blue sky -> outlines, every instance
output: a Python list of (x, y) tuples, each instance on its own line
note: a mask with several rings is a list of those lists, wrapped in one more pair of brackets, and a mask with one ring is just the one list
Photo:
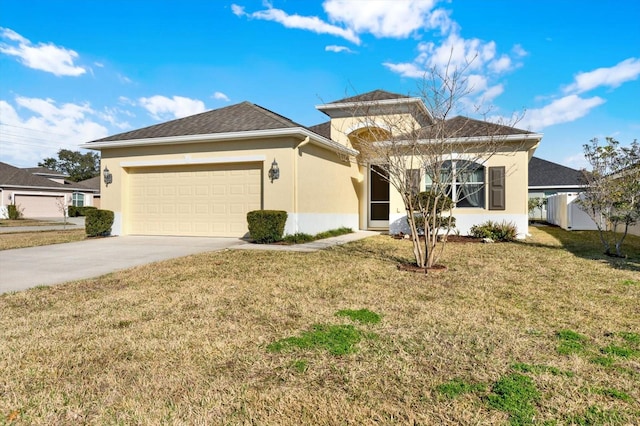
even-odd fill
[(0, 160), (21, 167), (33, 166), (62, 148), (76, 150), (79, 143), (247, 100), (270, 109), (304, 125), (314, 125), (327, 120), (314, 106), (378, 88), (403, 94), (417, 94), (421, 76), (431, 67), (441, 67), (453, 50), (453, 64), (463, 65), (465, 59), (474, 58), (467, 74), (474, 90), (460, 105), (462, 113), (473, 116), (471, 105), (490, 106), (493, 117), (526, 112), (516, 126), (545, 134), (536, 156), (573, 167), (585, 166), (581, 146), (594, 137), (613, 136), (625, 145), (640, 137), (640, 4), (637, 0), (597, 1), (417, 0), (373, 1), (345, 0), (306, 1), (274, 0), (270, 2), (246, 0), (175, 1), (73, 0), (0, 1)]

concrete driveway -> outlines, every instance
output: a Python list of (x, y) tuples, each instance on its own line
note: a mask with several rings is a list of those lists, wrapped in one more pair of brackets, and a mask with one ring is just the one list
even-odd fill
[(23, 290), (41, 285), (51, 285), (76, 280), (90, 278), (148, 263), (204, 252), (221, 250), (248, 243), (235, 238), (181, 237), (130, 236), (119, 236), (69, 243), (0, 251), (0, 293)]

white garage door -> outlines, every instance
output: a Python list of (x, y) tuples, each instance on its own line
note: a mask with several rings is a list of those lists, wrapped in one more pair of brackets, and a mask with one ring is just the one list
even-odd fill
[(15, 203), (23, 212), (23, 216), (26, 218), (53, 218), (58, 217), (62, 218), (62, 213), (59, 208), (57, 201), (63, 203), (64, 201), (62, 196), (29, 195), (23, 195), (15, 194)]
[(130, 211), (124, 227), (128, 234), (153, 235), (208, 236), (235, 237), (243, 237), (247, 232), (246, 212), (262, 209), (262, 163), (245, 163), (243, 164), (183, 166), (173, 166), (129, 169), (130, 196), (129, 201)]

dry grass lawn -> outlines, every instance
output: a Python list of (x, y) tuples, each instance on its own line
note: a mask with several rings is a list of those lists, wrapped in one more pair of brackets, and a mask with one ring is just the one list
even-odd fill
[[(0, 423), (13, 424), (447, 424), (640, 424), (640, 238), (629, 237), (627, 260), (603, 258), (592, 233), (568, 233), (555, 228), (532, 228), (533, 238), (525, 244), (447, 244), (443, 261), (449, 271), (427, 276), (396, 270), (396, 264), (411, 257), (410, 243), (381, 236), (315, 253), (227, 251), (198, 255), (117, 272), (100, 278), (0, 296)], [(336, 355), (323, 348), (288, 346), (277, 352), (269, 345), (312, 330), (314, 325), (350, 325), (359, 338), (346, 355)], [(382, 316), (380, 323), (361, 323), (335, 313), (347, 309), (366, 309)]]
[(4, 250), (54, 244), (71, 242), (84, 240), (86, 236), (85, 228), (76, 229), (49, 231), (26, 232), (16, 233), (0, 233), (0, 250)]

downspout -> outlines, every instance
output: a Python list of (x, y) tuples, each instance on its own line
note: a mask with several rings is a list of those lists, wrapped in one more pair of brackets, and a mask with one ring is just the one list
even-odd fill
[(298, 180), (299, 176), (298, 163), (298, 158), (300, 155), (300, 148), (310, 142), (309, 136), (307, 136), (295, 147), (294, 152), (293, 166), (294, 168), (294, 178), (293, 182), (294, 188), (293, 195), (294, 193), (294, 206), (295, 218), (294, 228), (296, 233), (299, 232), (299, 195), (298, 193), (299, 189)]

